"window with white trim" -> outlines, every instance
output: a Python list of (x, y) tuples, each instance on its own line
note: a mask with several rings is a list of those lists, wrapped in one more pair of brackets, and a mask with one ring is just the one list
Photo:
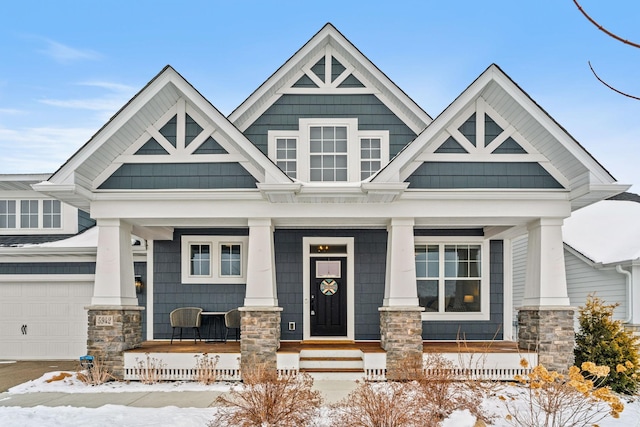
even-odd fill
[(233, 284), (246, 282), (246, 272), (248, 236), (181, 236), (182, 268), (181, 275), (182, 283), (197, 284)]
[(309, 146), (310, 156), (310, 181), (334, 182), (339, 181), (346, 182), (348, 178), (347, 174), (348, 170), (347, 165), (347, 126), (310, 126)]
[(331, 119), (301, 118), (297, 130), (268, 130), (268, 149), (269, 157), (286, 173), (291, 177), (306, 182), (356, 182), (368, 178), (388, 163), (389, 155), (389, 132), (385, 130), (358, 130), (358, 119), (348, 118)]
[(431, 319), (445, 317), (445, 318), (488, 319), (489, 315), (488, 243), (482, 242), (421, 242), (425, 239), (416, 237), (415, 254), (417, 285), (419, 304), (426, 309), (423, 316)]
[(38, 200), (20, 200), (20, 228), (38, 228), (39, 219), (38, 208)]
[(292, 178), (297, 178), (297, 138), (276, 138), (276, 165)]
[(60, 228), (61, 226), (62, 213), (61, 212), (61, 202), (58, 200), (43, 200), (43, 228)]
[(0, 200), (0, 228), (16, 228), (16, 216), (17, 218), (16, 209), (16, 200)]
[(24, 200), (0, 200), (0, 229), (12, 229), (17, 230), (21, 229), (33, 231), (44, 229), (63, 229), (63, 224), (62, 203), (58, 200), (47, 199), (49, 200), (26, 199)]
[(361, 178), (363, 180), (368, 178), (376, 172), (381, 169), (381, 161), (382, 157), (381, 152), (381, 138), (361, 138), (360, 140)]

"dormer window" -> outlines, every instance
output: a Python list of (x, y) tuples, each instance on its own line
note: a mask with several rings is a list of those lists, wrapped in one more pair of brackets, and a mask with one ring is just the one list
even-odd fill
[(286, 174), (292, 178), (308, 182), (357, 182), (368, 178), (383, 167), (389, 160), (389, 132), (385, 130), (358, 130), (358, 119), (322, 119), (300, 118), (299, 123), (299, 130), (278, 131), (273, 129), (268, 132), (269, 156)]

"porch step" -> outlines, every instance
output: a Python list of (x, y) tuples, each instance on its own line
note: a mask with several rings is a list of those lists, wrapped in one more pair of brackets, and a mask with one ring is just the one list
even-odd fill
[(357, 371), (364, 372), (364, 364), (361, 350), (355, 349), (313, 349), (305, 348), (300, 351), (299, 358), (299, 367), (301, 371), (331, 372), (347, 371), (352, 372)]

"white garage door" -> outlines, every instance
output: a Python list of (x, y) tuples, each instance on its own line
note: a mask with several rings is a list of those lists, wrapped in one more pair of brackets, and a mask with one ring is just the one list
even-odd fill
[(85, 280), (76, 282), (64, 281), (46, 283), (42, 281), (0, 283), (0, 359), (16, 359), (20, 360), (39, 359), (77, 359), (86, 353), (87, 327), (87, 312), (84, 307), (90, 305), (93, 289), (93, 282)]

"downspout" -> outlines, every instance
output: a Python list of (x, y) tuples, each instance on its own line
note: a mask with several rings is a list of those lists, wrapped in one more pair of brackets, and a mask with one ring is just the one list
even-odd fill
[(619, 264), (615, 266), (617, 272), (626, 276), (627, 290), (628, 299), (627, 304), (627, 318), (623, 320), (623, 323), (628, 323), (631, 321), (632, 317), (633, 298), (632, 293), (632, 274), (628, 271), (622, 268), (622, 265)]

